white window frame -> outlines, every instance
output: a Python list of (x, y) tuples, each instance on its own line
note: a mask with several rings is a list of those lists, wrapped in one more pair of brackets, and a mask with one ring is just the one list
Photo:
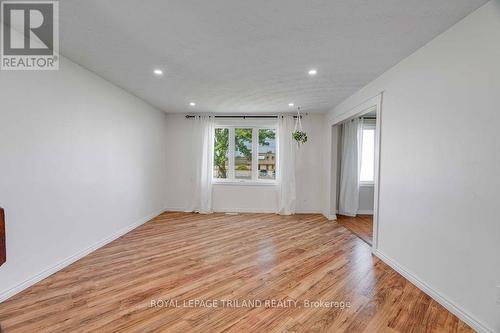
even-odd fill
[[(212, 151), (212, 157), (210, 166), (210, 170), (212, 179), (212, 184), (231, 185), (255, 185), (272, 186), (278, 184), (279, 176), (279, 135), (277, 121), (248, 120), (244, 119), (240, 120), (221, 120), (216, 122), (212, 136), (212, 143), (211, 147)], [(236, 179), (234, 171), (235, 155), (235, 128), (247, 128), (252, 129), (252, 179)], [(276, 150), (275, 157), (276, 164), (275, 169), (275, 179), (259, 179), (258, 160), (258, 149), (259, 145), (258, 140), (258, 129), (274, 129), (276, 134), (275, 139)], [(218, 128), (227, 128), (229, 132), (228, 165), (228, 178), (214, 178), (213, 148), (214, 146), (215, 130)]]
[[(374, 131), (374, 156), (376, 153), (375, 154), (376, 136), (376, 121), (371, 119), (364, 119), (361, 128), (361, 133), (360, 137), (362, 138), (363, 134), (363, 130), (368, 129), (366, 130), (373, 129)], [(362, 181), (359, 178), (359, 182), (360, 186), (366, 187), (370, 187), (374, 186), (375, 182), (375, 157), (374, 159), (373, 172), (374, 176), (374, 180), (370, 181)], [(360, 148), (361, 146), (361, 154), (359, 154), (359, 164), (361, 167), (362, 159), (362, 150), (363, 148), (361, 143)], [(361, 142), (362, 143), (362, 139)]]

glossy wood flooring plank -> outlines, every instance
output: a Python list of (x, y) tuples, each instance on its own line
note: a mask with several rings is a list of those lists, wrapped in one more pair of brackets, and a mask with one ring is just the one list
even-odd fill
[[(300, 214), (292, 216), (280, 216), (273, 214), (205, 215), (169, 212), (163, 214), (6, 301), (0, 304), (0, 325), (2, 333), (33, 332), (258, 332), (471, 332), (470, 328), (378, 259), (371, 255), (370, 247), (341, 225), (316, 214)], [(194, 300), (211, 301), (255, 302), (250, 306), (221, 305), (214, 307), (184, 305)], [(152, 307), (151, 302), (174, 300), (181, 306)], [(274, 306), (274, 302), (292, 306)]]
[(341, 215), (337, 215), (337, 222), (341, 224), (359, 237), (363, 240), (370, 245), (372, 245), (373, 239), (373, 215), (357, 215), (356, 217), (352, 217)]

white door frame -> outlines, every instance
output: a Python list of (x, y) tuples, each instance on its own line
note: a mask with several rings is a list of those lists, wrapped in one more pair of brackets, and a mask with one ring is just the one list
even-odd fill
[[(372, 111), (376, 111), (375, 153), (375, 168), (374, 191), (373, 233), (372, 253), (378, 248), (379, 216), (379, 204), (380, 182), (380, 166), (381, 144), (381, 130), (383, 91), (381, 93), (373, 97), (344, 113), (333, 118), (328, 121), (329, 139), (329, 144), (332, 145), (334, 132), (333, 127), (351, 118), (360, 116)], [(332, 176), (336, 174), (338, 163), (337, 158), (337, 154), (332, 154), (331, 152), (337, 150), (330, 147), (330, 153), (329, 173), (331, 178), (329, 182), (330, 189), (328, 199), (328, 211), (336, 220), (336, 216), (332, 213), (337, 211), (336, 202), (336, 198), (337, 178)]]

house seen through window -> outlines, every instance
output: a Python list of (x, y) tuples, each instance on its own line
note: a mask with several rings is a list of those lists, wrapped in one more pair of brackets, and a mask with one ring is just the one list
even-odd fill
[(276, 134), (276, 129), (271, 127), (216, 127), (214, 132), (213, 173), (213, 178), (217, 181), (252, 181), (263, 182), (276, 180), (277, 151), (276, 146), (277, 141)]

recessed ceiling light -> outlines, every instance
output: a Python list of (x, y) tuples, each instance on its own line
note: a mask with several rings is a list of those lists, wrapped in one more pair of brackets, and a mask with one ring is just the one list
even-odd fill
[(195, 102), (190, 102), (189, 105), (193, 107), (197, 105), (196, 104)]
[(312, 76), (317, 74), (317, 70), (316, 69), (312, 69), (308, 71), (308, 74)]
[(159, 76), (163, 74), (163, 71), (160, 69), (155, 69), (153, 72), (154, 74)]
[(294, 105), (294, 103), (289, 103), (288, 105), (289, 107), (293, 107)]

